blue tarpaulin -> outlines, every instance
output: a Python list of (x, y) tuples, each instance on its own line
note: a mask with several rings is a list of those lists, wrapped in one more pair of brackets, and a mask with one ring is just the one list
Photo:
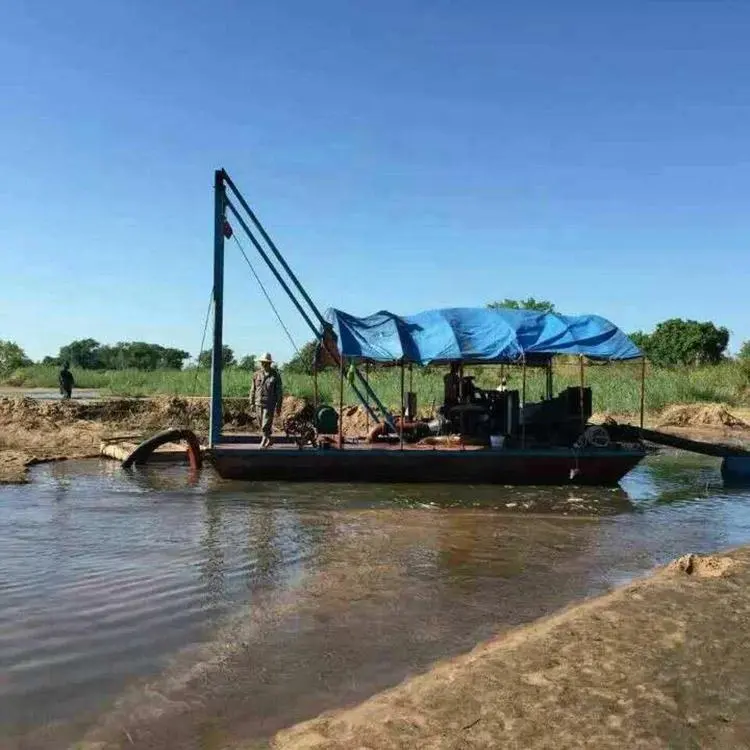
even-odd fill
[(504, 363), (545, 360), (556, 355), (580, 355), (599, 360), (629, 360), (643, 356), (641, 351), (619, 328), (604, 318), (594, 315), (569, 316), (525, 310), (478, 308), (450, 308), (425, 311), (410, 316), (399, 316), (384, 310), (361, 319), (336, 309), (328, 310), (327, 317), (337, 337), (339, 351), (347, 358), (380, 362), (411, 362), (423, 365), (459, 361), (469, 363)]

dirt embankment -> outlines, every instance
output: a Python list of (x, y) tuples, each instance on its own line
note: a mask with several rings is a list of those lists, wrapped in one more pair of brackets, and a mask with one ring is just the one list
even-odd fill
[[(200, 435), (205, 435), (208, 425), (208, 404), (206, 400), (162, 397), (149, 399), (110, 399), (98, 401), (45, 401), (26, 398), (0, 398), (0, 482), (26, 482), (26, 468), (36, 462), (98, 455), (101, 441), (107, 438), (126, 435), (144, 436), (169, 426), (189, 426)], [(242, 429), (253, 423), (245, 400), (239, 399), (225, 402), (225, 419), (228, 427)]]
[(508, 633), (356, 707), (324, 715), (277, 734), (271, 746), (277, 750), (391, 750), (411, 748), (442, 750), (465, 748), (650, 748), (737, 748), (750, 746), (750, 651), (745, 644), (750, 617), (750, 548), (719, 557), (687, 555), (646, 579)]
[[(203, 398), (162, 397), (130, 399), (113, 398), (96, 401), (48, 401), (20, 398), (0, 398), (0, 482), (26, 482), (26, 468), (36, 462), (98, 455), (102, 440), (119, 436), (143, 437), (168, 427), (191, 427), (201, 439), (207, 435), (209, 420), (209, 401)], [(249, 407), (249, 400), (237, 398), (224, 400), (224, 426), (227, 431), (253, 432), (256, 428), (256, 415)], [(345, 435), (366, 434), (367, 418), (362, 407), (345, 407), (343, 425)], [(276, 429), (281, 431), (285, 420), (299, 413), (305, 405), (304, 400), (287, 395), (283, 402), (281, 412), (276, 421)]]
[[(750, 409), (735, 409), (724, 404), (704, 403), (678, 404), (669, 406), (660, 412), (646, 415), (645, 427), (662, 431), (691, 439), (715, 443), (734, 444), (745, 446), (750, 445)], [(591, 422), (602, 424), (610, 420), (625, 424), (637, 424), (639, 418), (637, 414), (604, 412), (595, 414), (591, 417)]]

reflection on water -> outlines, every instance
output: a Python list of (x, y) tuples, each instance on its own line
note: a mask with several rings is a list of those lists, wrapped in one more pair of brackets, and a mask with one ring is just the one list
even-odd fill
[[(365, 696), (507, 627), (537, 617), (579, 597), (599, 592), (688, 551), (706, 551), (750, 541), (750, 491), (723, 489), (715, 460), (687, 457), (648, 458), (617, 490), (590, 489), (423, 486), (282, 485), (223, 482), (208, 472), (191, 478), (187, 469), (158, 467), (126, 474), (115, 463), (71, 462), (38, 467), (32, 485), (0, 488), (0, 733), (6, 746), (24, 736), (24, 747), (59, 747), (65, 731), (79, 732), (135, 679), (154, 676), (166, 667), (168, 655), (211, 636), (211, 629), (233, 613), (242, 613), (234, 635), (243, 646), (230, 683), (218, 676), (200, 710), (209, 713), (219, 706), (227, 722), (241, 715), (245, 730), (263, 736), (287, 723)], [(38, 728), (52, 722), (65, 723), (37, 735)], [(239, 698), (252, 692), (252, 705)]]

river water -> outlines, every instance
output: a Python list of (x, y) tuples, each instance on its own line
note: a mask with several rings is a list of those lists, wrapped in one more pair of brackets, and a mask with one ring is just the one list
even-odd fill
[[(195, 480), (184, 467), (155, 467), (128, 474), (111, 462), (73, 461), (36, 467), (30, 485), (0, 488), (0, 748), (55, 748), (129, 717), (128, 743), (139, 744), (141, 725), (148, 726), (149, 747), (209, 747), (199, 736), (208, 721), (224, 740), (241, 735), (261, 738), (288, 724), (365, 697), (429, 667), (435, 660), (466, 651), (480, 640), (583, 597), (603, 592), (683, 553), (713, 551), (750, 541), (750, 490), (723, 489), (716, 460), (675, 455), (652, 457), (627, 477), (619, 490), (480, 487), (288, 485), (223, 482), (208, 471)], [(183, 704), (200, 699), (191, 719), (169, 724), (169, 708), (143, 713), (156, 684), (162, 699), (173, 692)], [(210, 669), (216, 654), (229, 648), (232, 674)], [(203, 664), (205, 697), (187, 679)]]

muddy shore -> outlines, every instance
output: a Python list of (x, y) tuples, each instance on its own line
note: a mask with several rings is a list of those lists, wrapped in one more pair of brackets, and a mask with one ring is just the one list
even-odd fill
[(750, 746), (750, 653), (745, 642), (750, 619), (750, 548), (715, 557), (686, 556), (643, 580), (508, 633), (350, 709), (327, 714), (276, 734), (271, 746), (276, 750), (323, 750), (432, 748), (436, 750), (464, 748), (699, 748), (726, 749)]
[[(87, 401), (38, 400), (20, 397), (0, 397), (0, 483), (21, 483), (28, 480), (27, 468), (39, 462), (99, 456), (101, 441), (122, 436), (147, 436), (168, 427), (190, 427), (202, 438), (208, 431), (208, 399), (169, 397), (127, 399), (117, 398)], [(650, 415), (646, 425), (700, 440), (750, 445), (750, 410), (728, 410), (723, 405), (691, 404), (670, 407), (661, 414)], [(225, 399), (225, 431), (255, 431), (255, 415), (249, 410), (247, 399)], [(364, 435), (370, 425), (361, 407), (345, 407), (343, 422), (344, 433), (348, 435)], [(287, 396), (276, 429), (280, 429), (282, 420), (298, 411), (305, 403), (299, 399)], [(592, 421), (601, 421), (613, 416), (620, 421), (634, 421), (634, 415), (595, 415)]]

